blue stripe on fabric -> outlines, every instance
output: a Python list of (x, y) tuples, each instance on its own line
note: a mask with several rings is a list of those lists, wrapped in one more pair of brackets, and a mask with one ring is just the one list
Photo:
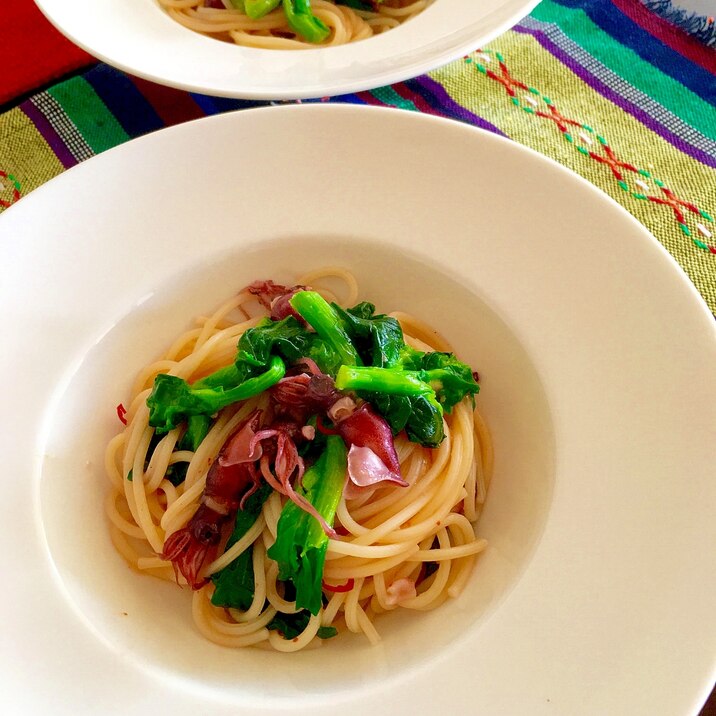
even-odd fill
[(191, 93), (190, 96), (199, 106), (202, 111), (207, 115), (213, 115), (218, 113), (219, 111), (218, 107), (214, 104), (213, 99), (207, 95)]
[(593, 23), (620, 43), (633, 51), (647, 62), (653, 65), (663, 73), (676, 80), (709, 103), (716, 105), (716, 82), (713, 75), (666, 45), (635, 23), (612, 4), (611, 0), (552, 0), (555, 4), (570, 8), (583, 10)]
[(404, 84), (412, 91), (420, 96), (437, 111), (450, 118), (465, 122), (502, 136), (508, 136), (495, 125), (472, 112), (462, 105), (452, 99), (445, 87), (428, 75), (424, 75), (415, 79), (407, 80)]
[(164, 123), (152, 106), (144, 97), (126, 74), (104, 64), (100, 64), (82, 75), (128, 135), (133, 138), (164, 127)]
[(367, 103), (355, 94), (346, 94), (331, 98), (330, 102), (340, 103), (344, 103), (360, 105), (364, 105)]
[(262, 101), (237, 99), (211, 96), (195, 93), (189, 94), (205, 114), (212, 115), (242, 109), (246, 109), (266, 105), (269, 103)]
[(270, 103), (263, 101), (247, 100), (219, 97), (213, 97), (212, 99), (219, 112), (227, 112), (242, 109), (247, 109), (255, 107), (264, 106)]

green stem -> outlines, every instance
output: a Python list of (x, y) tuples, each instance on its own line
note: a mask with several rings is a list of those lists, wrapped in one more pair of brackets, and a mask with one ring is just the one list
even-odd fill
[(341, 319), (333, 307), (317, 293), (312, 291), (300, 291), (293, 296), (290, 301), (291, 306), (304, 318), (309, 325), (313, 327), (317, 334), (333, 348), (340, 358), (342, 365), (360, 365), (361, 361), (356, 350), (343, 326)]
[(283, 0), (283, 7), (289, 27), (298, 35), (307, 41), (313, 43), (319, 43), (325, 40), (330, 34), (330, 29), (318, 18), (312, 13), (309, 0)]
[(188, 417), (187, 425), (187, 429), (179, 444), (179, 449), (183, 449), (190, 450), (195, 452), (208, 433), (212, 423), (211, 417), (205, 415), (192, 415)]
[(255, 377), (246, 380), (236, 387), (222, 392), (217, 396), (217, 389), (192, 389), (192, 393), (201, 401), (204, 397), (218, 410), (239, 401), (248, 399), (266, 390), (278, 382), (285, 374), (285, 363), (278, 357), (272, 357), (269, 367), (265, 372)]
[[(260, 19), (273, 10), (277, 8), (281, 1), (282, 0), (243, 0), (244, 10), (247, 16), (253, 19)], [(234, 0), (231, 2), (236, 6)]]
[(231, 364), (214, 372), (204, 378), (194, 382), (191, 388), (198, 390), (208, 388), (220, 388), (226, 386), (233, 386), (242, 381), (242, 377), (237, 369), (235, 364)]
[[(283, 580), (291, 579), (296, 589), (296, 609), (305, 608), (316, 616), (321, 608), (322, 578), (328, 542), (328, 537), (316, 519), (289, 500), (283, 508), (278, 522), (276, 540), (266, 554), (279, 564), (279, 578)], [(341, 498), (346, 477), (346, 449), (342, 439), (337, 436), (328, 436), (325, 451), (305, 473), (299, 491), (315, 508), (329, 525), (333, 524), (336, 510)]]
[(408, 396), (425, 395), (433, 393), (432, 387), (427, 383), (421, 380), (415, 373), (388, 368), (347, 366), (343, 364), (338, 371), (335, 384), (339, 390), (366, 391)]

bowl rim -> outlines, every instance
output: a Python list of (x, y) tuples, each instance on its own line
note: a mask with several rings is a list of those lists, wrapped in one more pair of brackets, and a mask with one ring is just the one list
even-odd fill
[[(149, 68), (142, 62), (133, 60), (131, 51), (108, 49), (106, 42), (97, 39), (97, 25), (86, 31), (81, 21), (72, 15), (72, 5), (58, 0), (34, 0), (45, 17), (68, 39), (94, 57), (128, 74), (177, 89), (220, 97), (264, 101), (285, 101), (301, 99), (313, 99), (365, 91), (400, 82), (425, 74), (465, 55), (506, 31), (535, 8), (540, 0), (496, 0), (500, 5), (467, 27), (456, 28), (449, 36), (432, 43), (433, 47), (420, 46), (416, 49), (394, 42), (377, 69), (372, 69), (371, 48), (378, 39), (382, 42), (406, 26), (402, 25), (388, 33), (355, 43), (335, 47), (313, 48), (290, 53), (308, 58), (342, 56), (334, 69), (329, 68), (327, 79), (317, 82), (307, 78), (310, 72), (325, 71), (325, 63), (313, 63), (307, 68), (289, 68), (292, 74), (303, 74), (290, 84), (280, 79), (286, 76), (286, 66), (271, 65), (272, 61), (289, 52), (235, 46), (195, 33), (172, 22), (186, 37), (193, 54), (192, 62), (200, 62), (204, 53), (216, 57), (219, 50), (210, 45), (219, 44), (237, 50), (241, 61), (259, 57), (270, 66), (261, 70), (267, 77), (278, 77), (264, 86), (251, 86), (227, 67), (222, 77), (214, 77), (210, 80), (186, 79), (182, 70)], [(369, 68), (354, 76), (341, 76), (342, 72), (354, 73), (356, 62)], [(422, 13), (409, 22), (414, 23), (420, 21)], [(226, 55), (222, 53), (221, 62), (228, 62)], [(424, 13), (434, 9), (434, 5), (427, 8)], [(447, 3), (453, 0), (434, 0)]]
[[(622, 237), (604, 236), (604, 241), (617, 249), (632, 250), (668, 278), (667, 287), (672, 296), (679, 299), (677, 307), (687, 321), (693, 341), (705, 349), (701, 357), (716, 356), (716, 331), (711, 314), (694, 287), (669, 254), (643, 226), (612, 199), (585, 180), (555, 162), (505, 139), (475, 128), (446, 119), (381, 108), (359, 108), (346, 105), (305, 105), (274, 108), (261, 108), (215, 116), (167, 129), (123, 145), (78, 166), (37, 190), (37, 200), (26, 199), (10, 208), (0, 219), (0, 228), (21, 228), (23, 220), (31, 224), (34, 206), (50, 201), (54, 192), (63, 192), (88, 180), (102, 167), (111, 168), (128, 156), (138, 157), (148, 150), (181, 142), (182, 135), (194, 134), (197, 130), (188, 127), (199, 123), (230, 126), (234, 123), (269, 118), (271, 123), (293, 122), (297, 119), (328, 122), (353, 121), (362, 124), (367, 120), (384, 123), (395, 122), (439, 133), (444, 131), (463, 143), (497, 152), (504, 158), (527, 159), (535, 171), (574, 189), (575, 194), (598, 206), (606, 219), (615, 219), (622, 229)], [(713, 659), (710, 665), (704, 660), (699, 665), (700, 694), (694, 688), (687, 694), (682, 694), (682, 705), (697, 706), (697, 699), (706, 699), (714, 671)], [(596, 254), (593, 259), (613, 271), (624, 272), (626, 267), (613, 263), (613, 256), (600, 257)], [(662, 325), (646, 310), (648, 306), (644, 300), (640, 300), (637, 312), (645, 312), (637, 318), (653, 321), (651, 325)], [(549, 607), (543, 602), (537, 602), (525, 613), (534, 618), (535, 612)], [(569, 486), (564, 481), (558, 485), (557, 499), (562, 499)], [(712, 388), (716, 397), (716, 382), (707, 376), (705, 385)], [(569, 422), (569, 416), (562, 414), (559, 422), (564, 428)], [(662, 330), (678, 332), (682, 327), (670, 327), (666, 323)], [(596, 638), (595, 634), (586, 629), (581, 636)], [(515, 683), (515, 696), (519, 697), (522, 686)], [(25, 459), (31, 461), (37, 457), (30, 450)], [(678, 347), (669, 344), (664, 347), (678, 352)], [(13, 556), (4, 553), (3, 564)], [(12, 509), (12, 501), (0, 508)], [(554, 534), (548, 536), (555, 549)], [(703, 638), (708, 636), (708, 630), (704, 624)], [(529, 622), (522, 622), (521, 628), (529, 628)], [(551, 706), (545, 706), (545, 712), (553, 713)], [(2, 249), (9, 252), (13, 247), (9, 244)], [(682, 356), (682, 361), (690, 362), (690, 356)], [(713, 575), (704, 574), (703, 579), (713, 579)], [(556, 638), (566, 638), (570, 635), (556, 634)], [(689, 437), (678, 433), (679, 440)], [(19, 255), (24, 247), (17, 247)], [(713, 454), (713, 443), (708, 449)]]

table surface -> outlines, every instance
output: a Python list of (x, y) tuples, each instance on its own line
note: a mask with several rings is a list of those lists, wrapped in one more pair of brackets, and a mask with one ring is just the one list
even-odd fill
[(716, 11), (716, 6), (712, 0), (677, 0), (673, 3), (676, 8), (680, 8), (686, 11), (698, 13), (705, 15), (709, 15)]

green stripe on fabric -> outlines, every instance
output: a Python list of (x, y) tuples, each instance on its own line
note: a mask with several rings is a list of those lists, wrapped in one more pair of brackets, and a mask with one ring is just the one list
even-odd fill
[(402, 97), (390, 86), (385, 86), (371, 91), (371, 93), (380, 101), (385, 104), (398, 108), (414, 111), (418, 111), (418, 109), (413, 102)]
[(129, 140), (129, 136), (121, 126), (87, 81), (81, 77), (76, 77), (59, 84), (49, 89), (49, 94), (57, 100), (92, 150), (98, 153)]
[(655, 67), (642, 59), (633, 51), (619, 43), (593, 23), (583, 10), (564, 7), (550, 0), (543, 0), (531, 13), (537, 20), (558, 25), (563, 32), (600, 62), (631, 84), (712, 139), (716, 139), (716, 109), (675, 80), (662, 73)]

